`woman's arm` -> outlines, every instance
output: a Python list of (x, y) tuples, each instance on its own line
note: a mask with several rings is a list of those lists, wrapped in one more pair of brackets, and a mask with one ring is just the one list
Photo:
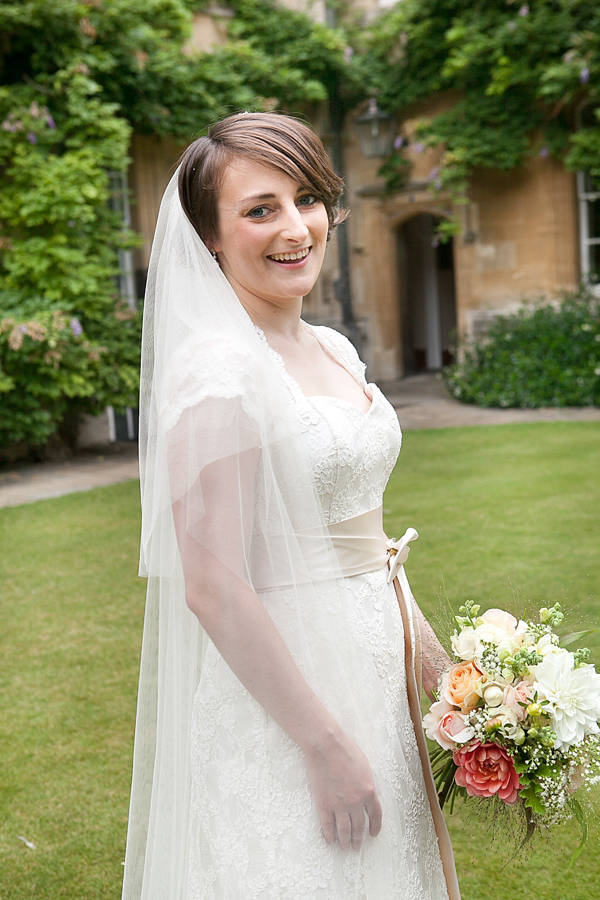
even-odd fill
[(437, 689), (439, 680), (444, 671), (449, 668), (452, 662), (420, 608), (415, 602), (419, 623), (422, 648), (422, 666), (423, 688), (429, 699), (433, 700)]
[[(250, 513), (240, 494), (240, 484), (252, 484), (258, 457), (254, 451), (247, 451), (232, 459), (223, 459), (208, 466), (200, 478), (204, 510), (202, 528), (203, 539), (199, 541), (191, 527), (187, 495), (172, 504), (185, 578), (187, 603), (227, 663), (249, 692), (298, 745), (305, 755), (310, 783), (326, 841), (331, 844), (337, 835), (340, 846), (359, 849), (364, 835), (364, 810), (368, 815), (370, 835), (377, 836), (381, 826), (381, 809), (369, 763), (360, 748), (350, 739), (314, 693), (300, 672), (282, 638), (260, 600), (244, 578), (240, 562), (244, 558), (243, 535), (251, 531)], [(212, 548), (227, 548), (227, 565), (222, 551), (212, 552)], [(237, 516), (235, 527), (231, 527), (232, 516)]]

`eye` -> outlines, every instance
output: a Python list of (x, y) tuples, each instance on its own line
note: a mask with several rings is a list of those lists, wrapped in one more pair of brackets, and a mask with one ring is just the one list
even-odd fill
[(313, 194), (304, 194), (298, 198), (297, 203), (298, 206), (306, 206), (306, 207), (315, 205), (320, 202), (318, 198)]
[(247, 213), (247, 217), (256, 219), (260, 219), (266, 217), (270, 212), (270, 208), (266, 206), (259, 206), (254, 208)]

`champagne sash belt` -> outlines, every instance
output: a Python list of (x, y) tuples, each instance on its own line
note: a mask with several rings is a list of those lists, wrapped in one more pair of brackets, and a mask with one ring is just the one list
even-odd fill
[(328, 526), (328, 530), (344, 577), (367, 573), (383, 568), (386, 564), (388, 559), (387, 539), (383, 531), (382, 522), (382, 506), (351, 518)]
[(371, 572), (382, 568), (387, 564), (388, 556), (387, 540), (382, 527), (382, 506), (361, 515), (312, 531), (295, 533), (295, 541), (291, 542), (284, 536), (270, 535), (268, 545), (259, 537), (253, 538), (250, 566), (251, 583), (254, 589), (260, 592), (306, 583), (311, 583)]

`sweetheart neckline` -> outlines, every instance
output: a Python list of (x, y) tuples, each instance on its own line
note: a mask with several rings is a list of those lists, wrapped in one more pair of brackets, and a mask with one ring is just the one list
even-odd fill
[(351, 401), (334, 395), (321, 394), (307, 395), (296, 380), (288, 371), (282, 356), (270, 345), (263, 329), (255, 323), (252, 323), (259, 336), (278, 363), (283, 375), (295, 392), (309, 402), (319, 398), (332, 400), (351, 407), (362, 416), (367, 417), (373, 408), (375, 395), (373, 389), (376, 385), (372, 383), (367, 383), (366, 387), (371, 389), (371, 397), (360, 383), (353, 373), (324, 344), (317, 332), (309, 323), (302, 323), (310, 330), (324, 351), (354, 379), (371, 402), (368, 409), (364, 411)]

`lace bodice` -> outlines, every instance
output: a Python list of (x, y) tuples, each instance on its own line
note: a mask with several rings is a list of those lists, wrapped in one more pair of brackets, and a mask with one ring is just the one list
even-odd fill
[(288, 374), (281, 356), (268, 345), (264, 334), (257, 326), (257, 331), (265, 342), (296, 402), (302, 431), (306, 441), (309, 461), (327, 524), (332, 524), (361, 514), (381, 505), (384, 490), (400, 450), (401, 434), (395, 411), (375, 384), (366, 384), (364, 368), (350, 342), (342, 335), (330, 328), (311, 326), (311, 330), (328, 353), (354, 376), (371, 398), (371, 406), (365, 414), (350, 402), (331, 396), (305, 396), (297, 382)]

